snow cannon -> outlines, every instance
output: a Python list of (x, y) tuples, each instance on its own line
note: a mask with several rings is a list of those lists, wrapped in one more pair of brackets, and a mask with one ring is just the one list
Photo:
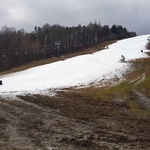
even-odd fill
[(125, 57), (126, 56), (122, 55), (121, 56), (120, 62), (125, 62)]

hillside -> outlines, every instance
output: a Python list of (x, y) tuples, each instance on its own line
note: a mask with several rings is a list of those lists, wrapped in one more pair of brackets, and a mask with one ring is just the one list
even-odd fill
[[(118, 80), (120, 81), (124, 79), (123, 75), (127, 73), (127, 71), (131, 70), (131, 66), (130, 61), (135, 59), (148, 57), (145, 52), (146, 52), (145, 46), (147, 43), (148, 35), (141, 36), (128, 39), (122, 40), (110, 45), (108, 49), (104, 49), (98, 52), (92, 53), (93, 54), (82, 55), (61, 61), (31, 68), (20, 72), (15, 73), (1, 76), (4, 84), (0, 90), (2, 96), (2, 94), (16, 93), (17, 95), (21, 93), (37, 94), (41, 93), (50, 92), (49, 89), (69, 88), (79, 86), (87, 86), (92, 85), (99, 84), (104, 87), (107, 82), (113, 84), (113, 80)], [(126, 58), (126, 63), (120, 63), (121, 55), (124, 55)], [(141, 49), (145, 51), (142, 54)]]
[[(113, 82), (108, 78), (108, 82), (104, 82), (106, 86), (101, 86), (100, 81), (95, 88), (95, 83), (90, 83), (90, 86), (80, 88), (70, 87), (69, 86), (58, 91), (56, 96), (50, 96), (37, 93), (33, 95), (30, 94), (17, 96), (14, 101), (12, 92), (5, 93), (1, 92), (1, 96), (6, 95), (0, 99), (0, 138), (0, 145), (1, 149), (26, 150), (43, 149), (52, 149), (79, 150), (93, 149), (98, 150), (100, 149), (105, 150), (117, 149), (138, 150), (148, 150), (150, 147), (150, 74), (150, 59), (148, 56), (150, 54), (145, 47), (148, 42), (144, 36), (144, 40), (141, 44), (143, 37), (137, 42), (135, 38), (130, 40), (128, 45), (121, 43), (121, 50), (129, 63), (118, 63), (125, 69), (129, 69), (131, 70), (121, 76), (117, 71), (117, 78), (113, 78)], [(114, 59), (118, 60), (120, 53), (117, 55), (118, 50), (115, 53), (118, 57), (113, 57), (111, 67), (114, 67), (113, 63)], [(111, 51), (108, 49), (103, 51), (108, 51), (111, 56), (112, 55)], [(136, 53), (130, 51), (134, 49), (138, 50)], [(146, 52), (141, 53), (141, 48)], [(113, 52), (118, 48), (114, 47)], [(49, 93), (55, 90), (52, 88)], [(136, 45), (131, 43), (136, 41)], [(101, 58), (99, 54), (97, 58)], [(109, 46), (110, 50), (113, 47)], [(1, 91), (3, 86), (1, 86)]]
[[(0, 72), (0, 76), (11, 73), (21, 71), (32, 68), (33, 67), (34, 67), (47, 64), (56, 62), (61, 60), (61, 57), (51, 57), (53, 58), (38, 60), (40, 61), (35, 61), (28, 63), (24, 65), (22, 65), (18, 67), (16, 67), (12, 69), (6, 71)], [(99, 43), (97, 46), (97, 48), (93, 47), (89, 48), (86, 48), (78, 52), (75, 52), (70, 54), (64, 55), (65, 59), (71, 58), (77, 56), (81, 55), (90, 54), (92, 52), (96, 52), (103, 49), (108, 45), (116, 42), (116, 40), (110, 40), (112, 41), (107, 41)]]

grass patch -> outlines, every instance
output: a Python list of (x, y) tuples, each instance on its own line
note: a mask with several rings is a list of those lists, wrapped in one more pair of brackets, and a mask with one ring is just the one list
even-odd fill
[(97, 88), (93, 87), (82, 89), (78, 92), (82, 93), (87, 96), (92, 98), (93, 99), (97, 99), (106, 101), (110, 101), (111, 100), (117, 96), (122, 97), (122, 98), (127, 97), (127, 95), (131, 89), (132, 88), (132, 84), (128, 83), (129, 82), (124, 82), (112, 87), (104, 87), (106, 88), (101, 87)]
[(150, 118), (150, 110), (145, 109), (141, 107), (141, 106), (137, 101), (133, 100), (128, 100), (128, 104), (131, 112), (132, 113), (138, 117), (141, 118)]
[[(137, 83), (139, 84), (135, 84), (134, 88), (141, 92), (143, 92), (143, 94), (144, 94), (148, 97), (150, 97), (150, 58), (145, 58), (147, 59), (140, 60), (136, 62), (135, 61), (137, 68), (137, 70), (143, 74), (144, 76), (142, 80), (142, 77), (143, 76), (138, 76), (141, 77), (140, 80), (141, 78), (140, 82)], [(140, 68), (138, 67), (141, 66)]]
[(150, 78), (146, 78), (146, 79), (136, 86), (136, 89), (141, 92), (145, 95), (150, 98)]
[[(86, 96), (90, 98), (88, 99), (99, 100), (97, 101), (102, 102), (104, 101), (113, 103), (114, 106), (117, 105), (119, 100), (119, 105), (120, 109), (117, 109), (111, 110), (111, 114), (114, 115), (121, 115), (125, 112), (121, 111), (123, 110), (121, 109), (126, 110), (131, 114), (137, 117), (137, 118), (141, 118), (148, 119), (150, 118), (150, 110), (143, 107), (141, 103), (138, 102), (138, 97), (137, 97), (132, 94), (131, 93), (132, 89), (139, 87), (140, 87), (141, 91), (144, 87), (144, 89), (148, 89), (150, 85), (149, 83), (146, 88), (143, 84), (143, 87), (141, 87), (141, 84), (139, 84), (135, 86), (134, 84), (128, 82), (122, 83), (113, 87), (105, 88), (94, 88), (82, 89), (80, 92), (84, 94), (84, 96)], [(146, 80), (145, 79), (144, 84), (147, 82), (147, 80)], [(146, 91), (149, 92), (150, 92), (150, 90)], [(150, 93), (146, 93), (147, 95)], [(117, 101), (113, 101), (116, 100), (117, 100)]]

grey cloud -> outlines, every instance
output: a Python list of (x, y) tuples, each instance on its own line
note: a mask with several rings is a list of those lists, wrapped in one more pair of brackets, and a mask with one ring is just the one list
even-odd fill
[(6, 25), (11, 26), (18, 28), (23, 28), (28, 31), (33, 30), (35, 25), (41, 26), (46, 23), (53, 24), (59, 23), (58, 24), (66, 26), (75, 26), (79, 24), (86, 25), (90, 22), (94, 22), (96, 20), (102, 24), (106, 24), (110, 26), (114, 24), (121, 25), (125, 27), (130, 31), (134, 31), (139, 34), (143, 34), (150, 33), (150, 29), (149, 27), (150, 21), (148, 16), (150, 13), (149, 5), (150, 7), (150, 0), (128, 0), (124, 1), (120, 0), (104, 0), (106, 1), (100, 0), (56, 0), (58, 1), (50, 0), (1, 0), (0, 11), (0, 20), (1, 18), (0, 26)]

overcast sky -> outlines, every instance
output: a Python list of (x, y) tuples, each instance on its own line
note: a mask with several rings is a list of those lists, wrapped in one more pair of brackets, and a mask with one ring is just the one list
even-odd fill
[(99, 24), (99, 22), (103, 25), (108, 25), (111, 27), (113, 24), (120, 25), (127, 28), (130, 31), (134, 31), (138, 34), (146, 34), (150, 33), (150, 0), (0, 0), (0, 27), (4, 26), (13, 27), (17, 29), (23, 28), (29, 32), (33, 30), (35, 26), (40, 26), (41, 28), (44, 24), (48, 23), (51, 25), (55, 24), (59, 24), (65, 26), (78, 26), (79, 24), (83, 25), (87, 25), (91, 22), (95, 23), (95, 19)]

